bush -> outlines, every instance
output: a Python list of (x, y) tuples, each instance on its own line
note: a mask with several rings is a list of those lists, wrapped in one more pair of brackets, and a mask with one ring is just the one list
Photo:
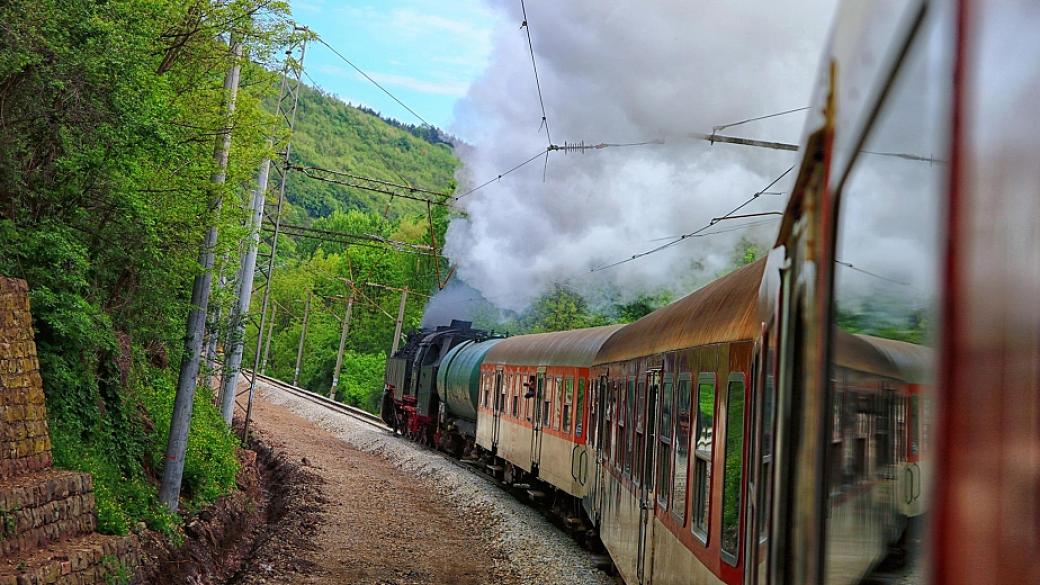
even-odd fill
[[(96, 410), (91, 423), (84, 425), (82, 416), (69, 416), (68, 409), (59, 407), (49, 411), (55, 466), (91, 473), (94, 477), (99, 532), (111, 534), (126, 534), (133, 525), (143, 521), (152, 529), (171, 535), (180, 521), (158, 502), (156, 486), (162, 471), (168, 429), (175, 393), (171, 380), (161, 371), (143, 367), (142, 381), (129, 393), (121, 393), (116, 401), (108, 400), (103, 410)], [(196, 397), (182, 490), (186, 511), (198, 510), (233, 489), (238, 468), (237, 441), (220, 417), (219, 411), (212, 403), (212, 395), (202, 387)]]

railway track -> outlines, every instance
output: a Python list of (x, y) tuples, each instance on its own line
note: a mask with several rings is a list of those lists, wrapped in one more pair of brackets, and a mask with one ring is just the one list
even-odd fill
[(257, 373), (257, 377), (272, 386), (293, 395), (345, 415), (388, 433), (393, 432), (378, 416), (362, 409), (341, 403), (311, 391), (291, 385), (276, 379)]

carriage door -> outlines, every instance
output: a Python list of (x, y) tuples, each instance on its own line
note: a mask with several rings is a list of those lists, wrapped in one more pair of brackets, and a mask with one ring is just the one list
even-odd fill
[(545, 367), (540, 367), (537, 372), (535, 398), (535, 414), (532, 423), (532, 436), (531, 455), (532, 465), (538, 465), (540, 460), (541, 442), (541, 428), (544, 423), (551, 425), (551, 422), (548, 418), (549, 414), (546, 407), (545, 400)]
[[(642, 451), (640, 459), (643, 464), (634, 472), (639, 474), (639, 505), (640, 511), (638, 527), (639, 531), (637, 546), (637, 572), (640, 584), (648, 584), (652, 582), (653, 566), (653, 544), (654, 494), (654, 457), (656, 442), (656, 417), (658, 390), (660, 381), (661, 369), (647, 371), (646, 380), (645, 402), (641, 405), (645, 419), (642, 426), (643, 440), (639, 446)], [(635, 430), (640, 431), (638, 423)]]
[(505, 398), (503, 384), (503, 370), (500, 366), (495, 372), (494, 391), (494, 402), (492, 432), (492, 448), (497, 450), (497, 447), (499, 439), (501, 416), (505, 406)]

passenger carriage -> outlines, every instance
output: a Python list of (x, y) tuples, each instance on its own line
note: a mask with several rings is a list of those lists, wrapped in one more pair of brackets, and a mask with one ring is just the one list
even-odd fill
[(615, 325), (561, 332), (526, 335), (505, 339), (488, 351), (481, 366), (480, 393), (477, 411), (477, 445), (501, 460), (503, 479), (511, 483), (527, 477), (535, 477), (574, 498), (581, 498), (587, 493), (593, 463), (587, 449), (589, 403), (586, 399), (591, 380), (589, 369), (599, 349), (621, 326)]

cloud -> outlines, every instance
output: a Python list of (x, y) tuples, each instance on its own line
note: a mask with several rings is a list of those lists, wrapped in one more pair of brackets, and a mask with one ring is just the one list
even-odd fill
[(463, 81), (451, 80), (425, 80), (403, 75), (376, 72), (368, 74), (382, 84), (403, 88), (426, 94), (432, 94), (456, 97), (461, 97), (466, 94), (469, 84)]
[[(725, 269), (741, 236), (766, 245), (774, 237), (776, 222), (696, 239), (610, 270), (590, 274), (590, 269), (656, 246), (655, 238), (688, 232), (735, 207), (794, 163), (794, 154), (707, 143), (689, 138), (691, 133), (710, 132), (711, 126), (807, 105), (834, 5), (828, 0), (727, 1), (654, 0), (634, 6), (590, 0), (564, 2), (527, 1), (527, 9), (553, 141), (622, 142), (663, 139), (666, 144), (552, 156), (544, 179), (540, 160), (462, 200), (466, 213), (451, 224), (445, 248), (463, 280), (506, 309), (520, 309), (557, 281), (588, 294), (611, 286), (630, 296), (665, 286), (682, 292)], [(459, 150), (465, 165), (459, 177), (463, 187), (479, 184), (545, 148), (546, 134), (540, 131), (541, 113), (518, 2), (510, 0), (487, 0), (497, 13), (489, 65), (457, 107), (455, 132), (471, 140), (475, 148)], [(797, 141), (804, 113), (731, 129), (733, 133), (759, 138)], [(749, 213), (783, 208), (781, 198), (764, 196), (746, 208)], [(786, 192), (793, 175), (772, 189)]]

